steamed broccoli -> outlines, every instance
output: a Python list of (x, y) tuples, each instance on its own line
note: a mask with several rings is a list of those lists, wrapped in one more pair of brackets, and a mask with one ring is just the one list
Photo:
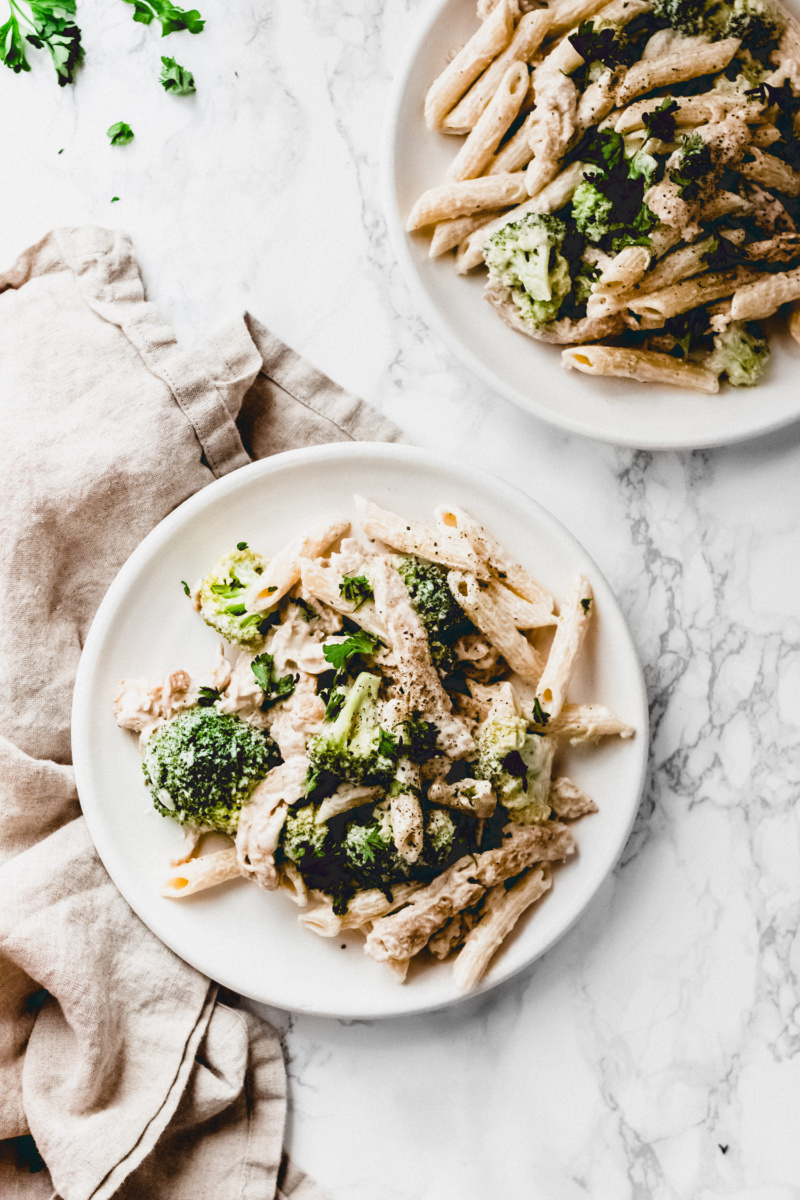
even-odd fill
[(332, 793), (340, 783), (388, 786), (393, 777), (399, 752), (395, 743), (380, 726), (381, 712), (378, 696), (380, 677), (362, 672), (347, 693), (344, 702), (330, 727), (310, 741), (308, 748), (309, 765), (306, 794), (317, 799)]
[(715, 40), (731, 37), (742, 38), (745, 49), (762, 50), (768, 43), (775, 40), (779, 33), (774, 17), (762, 0), (655, 0), (655, 14), (669, 24), (673, 28), (686, 35), (706, 34)]
[(314, 821), (319, 807), (314, 804), (308, 804), (300, 808), (290, 808), (285, 821), (281, 837), (282, 850), (285, 856), (300, 866), (307, 856), (320, 857), (324, 854), (329, 838), (329, 829), (327, 824), (318, 824)]
[(454, 642), (474, 630), (474, 626), (453, 597), (447, 582), (448, 569), (436, 563), (425, 561), (411, 554), (398, 559), (397, 569), (409, 593), (414, 608), (426, 629), (432, 661), (443, 674), (450, 674), (456, 661)]
[(602, 194), (591, 181), (585, 180), (578, 185), (573, 196), (573, 216), (580, 231), (589, 241), (598, 242), (609, 232), (622, 227), (620, 222), (614, 219), (614, 203), (612, 199)]
[(208, 825), (222, 832), (232, 834), (236, 830), (240, 810), (256, 786), (281, 759), (277, 748), (268, 736), (234, 716), (223, 714), (214, 708), (196, 707), (185, 711), (155, 730), (146, 743), (144, 750), (143, 771), (156, 808), (161, 814), (190, 825)]
[(389, 805), (384, 802), (377, 805), (368, 821), (350, 820), (343, 842), (343, 852), (347, 867), (362, 887), (382, 887), (410, 879), (428, 878), (449, 863), (474, 848), (469, 840), (469, 830), (467, 822), (457, 814), (438, 808), (431, 808), (425, 815), (422, 851), (415, 863), (409, 863), (398, 854), (393, 842), (393, 832)]
[(490, 282), (508, 289), (512, 299), (524, 318), (538, 329), (555, 321), (562, 303), (572, 289), (568, 259), (560, 252), (568, 229), (564, 221), (552, 215), (531, 213), (500, 228), (488, 241), (484, 251), (484, 258), (489, 270)]
[(553, 753), (553, 746), (550, 740), (537, 733), (528, 733), (525, 719), (517, 716), (503, 715), (489, 718), (480, 729), (477, 740), (478, 758), (474, 773), (476, 778), (489, 780), (497, 798), (518, 823), (532, 823), (547, 820), (550, 814), (550, 807), (547, 802)]
[(709, 146), (697, 132), (683, 136), (679, 149), (670, 161), (669, 168), (669, 178), (679, 186), (679, 194), (688, 201), (696, 199), (703, 182), (713, 172), (713, 163)]
[(649, 244), (648, 234), (657, 219), (644, 202), (644, 193), (653, 181), (658, 164), (654, 157), (641, 150), (626, 160), (624, 139), (611, 129), (599, 130), (593, 128), (589, 131), (574, 152), (588, 167), (584, 179), (575, 190), (572, 200), (572, 216), (579, 232), (591, 242), (599, 243), (608, 238), (607, 248), (615, 252), (629, 244)]
[(268, 561), (242, 543), (240, 547), (222, 556), (203, 580), (199, 589), (200, 613), (206, 623), (214, 629), (227, 641), (244, 646), (258, 646), (263, 642), (261, 626), (265, 615), (245, 612), (244, 599), (247, 590), (263, 572)]
[(714, 338), (714, 350), (705, 365), (720, 374), (725, 374), (730, 384), (735, 387), (752, 386), (759, 382), (765, 371), (770, 353), (767, 339), (762, 336), (759, 328), (756, 324), (732, 321), (725, 331)]

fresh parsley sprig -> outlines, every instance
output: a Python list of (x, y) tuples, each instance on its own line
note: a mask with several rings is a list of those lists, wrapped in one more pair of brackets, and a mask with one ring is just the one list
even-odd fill
[(323, 656), (337, 672), (337, 676), (346, 672), (351, 661), (356, 655), (373, 655), (381, 644), (380, 639), (363, 630), (359, 631), (348, 636), (343, 642), (329, 643), (323, 646)]
[(47, 49), (50, 53), (60, 87), (73, 82), (75, 70), (82, 60), (81, 31), (73, 19), (76, 9), (76, 0), (8, 0), (9, 18), (0, 27), (0, 60), (15, 73), (31, 70), (26, 51), (26, 43), (38, 49)]
[[(196, 92), (194, 77), (190, 71), (177, 63), (175, 59), (163, 56), (161, 57), (162, 67), (160, 82), (165, 91), (173, 95), (180, 96), (190, 95)], [(247, 542), (237, 543), (237, 548), (241, 550), (247, 548)]]
[(107, 131), (111, 146), (129, 144), (134, 138), (134, 133), (131, 127), (126, 123), (120, 121), (111, 126)]
[(353, 611), (357, 611), (364, 603), (374, 598), (373, 588), (366, 576), (345, 575), (339, 585), (340, 594), (346, 600), (354, 605)]
[(186, 11), (174, 5), (168, 0), (124, 0), (124, 2), (132, 5), (134, 9), (133, 20), (148, 26), (155, 20), (161, 23), (163, 37), (175, 32), (185, 30), (192, 34), (197, 34), (203, 31), (205, 22), (198, 10), (193, 9)]
[(292, 694), (295, 689), (299, 676), (286, 675), (276, 680), (273, 676), (274, 668), (274, 661), (273, 656), (265, 652), (256, 657), (251, 664), (251, 669), (258, 685), (265, 694), (260, 708), (264, 711), (279, 701), (285, 699)]
[(674, 114), (678, 109), (678, 103), (669, 97), (665, 97), (657, 108), (651, 112), (642, 113), (642, 120), (648, 138), (657, 138), (663, 142), (670, 143), (675, 140), (676, 119)]

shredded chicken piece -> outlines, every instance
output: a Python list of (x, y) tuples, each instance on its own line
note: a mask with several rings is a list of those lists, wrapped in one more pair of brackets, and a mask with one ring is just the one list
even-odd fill
[(269, 890), (277, 888), (279, 882), (274, 860), (274, 855), (289, 806), (304, 797), (308, 763), (303, 755), (292, 758), (273, 768), (254, 790), (249, 801), (241, 810), (236, 838), (237, 857), (242, 873), (252, 878), (261, 886)]
[(374, 569), (374, 585), (376, 608), (386, 627), (389, 641), (395, 655), (398, 693), (403, 702), (406, 715), (420, 714), (437, 725), (439, 731), (437, 745), (453, 758), (463, 757), (474, 749), (474, 740), (462, 719), (453, 714), (450, 700), (432, 663), (426, 632), (398, 572), (384, 560), (379, 560)]
[(321, 732), (325, 716), (325, 705), (321, 697), (316, 694), (317, 681), (315, 676), (300, 672), (294, 691), (287, 699), (273, 706), (265, 715), (266, 724), (281, 753), (284, 760), (303, 754), (309, 738)]
[(526, 184), (529, 195), (534, 196), (544, 188), (555, 176), (558, 170), (559, 160), (567, 148), (577, 126), (578, 94), (574, 81), (555, 65), (549, 70), (546, 59), (544, 66), (535, 73), (536, 104), (530, 127), (529, 140), (535, 156), (527, 169)]
[(466, 778), (457, 782), (449, 784), (441, 780), (434, 781), (430, 786), (428, 797), (431, 802), (484, 819), (488, 818), (494, 813), (496, 806), (496, 798), (489, 781)]
[(123, 681), (113, 706), (116, 721), (119, 726), (140, 733), (144, 740), (160, 725), (196, 703), (197, 692), (188, 673), (181, 669), (168, 674), (160, 686), (148, 689), (146, 680), (140, 679)]

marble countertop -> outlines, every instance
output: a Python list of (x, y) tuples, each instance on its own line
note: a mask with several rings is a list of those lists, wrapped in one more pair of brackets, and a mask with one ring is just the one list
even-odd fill
[[(149, 293), (189, 345), (245, 307), (332, 377), (378, 406), (416, 444), (486, 465), (548, 506), (581, 540), (617, 590), (644, 663), (652, 710), (652, 765), (637, 825), (619, 866), (579, 925), (531, 970), (492, 994), (433, 1015), (377, 1023), (324, 1021), (267, 1013), (285, 1034), (292, 1095), (290, 1150), (336, 1200), (583, 1200), (796, 1200), (800, 1195), (800, 885), (800, 830), (795, 805), (800, 777), (800, 428), (723, 451), (651, 455), (595, 444), (549, 429), (516, 410), (465, 371), (416, 313), (386, 237), (379, 187), (382, 122), (393, 71), (421, 13), (421, 0), (205, 0), (206, 32), (160, 39), (117, 0), (82, 0), (78, 9), (88, 55), (75, 87), (58, 88), (50, 65), (34, 52), (31, 74), (15, 76), (0, 66), (2, 193), (0, 260), (5, 266), (54, 225), (90, 222), (120, 226), (132, 234)], [(170, 98), (158, 84), (161, 53), (172, 55), (196, 74), (196, 97)], [(111, 149), (104, 130), (119, 119), (134, 126), (135, 142)]]

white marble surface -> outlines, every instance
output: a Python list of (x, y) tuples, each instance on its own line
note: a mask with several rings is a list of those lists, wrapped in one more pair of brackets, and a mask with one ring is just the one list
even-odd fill
[[(622, 599), (646, 668), (653, 713), (652, 770), (636, 829), (620, 866), (590, 915), (530, 972), (494, 994), (450, 1011), (403, 1021), (348, 1024), (271, 1015), (286, 1035), (293, 1105), (291, 1151), (337, 1200), (595, 1200), (796, 1200), (800, 1195), (800, 833), (798, 819), (800, 676), (800, 429), (725, 452), (654, 456), (583, 442), (538, 425), (471, 378), (417, 317), (386, 240), (379, 190), (379, 144), (390, 77), (422, 7), (414, 0), (205, 0), (206, 33), (160, 39), (117, 0), (86, 0), (79, 5), (88, 58), (76, 86), (60, 90), (43, 59), (19, 78), (0, 66), (0, 260), (4, 265), (53, 225), (91, 221), (122, 226), (133, 234), (149, 292), (189, 343), (244, 306), (340, 382), (377, 404), (415, 443), (484, 463), (546, 504), (585, 543)], [(160, 53), (172, 54), (196, 73), (198, 96), (172, 99), (157, 85)], [(104, 130), (121, 118), (137, 132), (131, 147), (110, 149)]]

